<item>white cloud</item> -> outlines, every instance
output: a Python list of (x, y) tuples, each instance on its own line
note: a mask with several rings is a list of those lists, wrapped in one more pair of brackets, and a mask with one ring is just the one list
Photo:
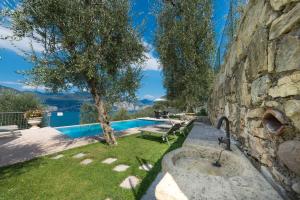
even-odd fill
[(146, 58), (146, 60), (143, 64), (142, 66), (144, 70), (160, 70), (161, 66), (159, 60), (159, 59), (154, 56), (154, 47), (150, 44), (144, 41), (143, 43), (144, 45), (148, 50), (149, 51), (144, 54)]
[[(15, 52), (19, 55), (24, 56), (24, 51), (27, 52), (31, 52), (31, 43), (35, 52), (41, 52), (44, 50), (42, 44), (38, 43), (37, 42), (32, 40), (31, 38), (26, 37), (19, 40), (15, 40), (9, 39), (6, 40), (0, 39), (0, 48), (2, 48), (10, 50)], [(148, 50), (144, 55), (146, 58), (145, 62), (141, 65), (144, 70), (160, 70), (161, 66), (158, 58), (154, 56), (154, 47), (150, 44), (146, 42), (142, 42)], [(9, 36), (13, 36), (13, 34), (12, 30), (3, 26), (0, 26), (0, 38), (6, 37)]]
[(34, 91), (38, 90), (36, 91), (43, 91), (43, 92), (47, 90), (47, 89), (49, 89), (44, 86), (36, 86), (28, 85), (24, 84), (23, 86), (22, 84), (22, 89), (25, 90)]
[(14, 86), (19, 85), (24, 85), (20, 82), (14, 81), (0, 81), (0, 84), (9, 85), (16, 85)]
[(158, 98), (154, 100), (154, 102), (167, 101), (165, 98)]
[(156, 98), (153, 96), (148, 94), (146, 95), (145, 96), (144, 94), (143, 99), (154, 100)]
[[(31, 43), (35, 52), (41, 52), (43, 51), (43, 47), (42, 44), (36, 42), (31, 40), (31, 38), (26, 37), (19, 40), (5, 39), (7, 40), (0, 39), (0, 48), (2, 48), (10, 50), (15, 52), (19, 55), (23, 56), (24, 55), (24, 51), (27, 52), (31, 52)], [(8, 37), (8, 36), (11, 37), (13, 36), (13, 32), (11, 29), (1, 26), (0, 27), (0, 36), (1, 38)]]

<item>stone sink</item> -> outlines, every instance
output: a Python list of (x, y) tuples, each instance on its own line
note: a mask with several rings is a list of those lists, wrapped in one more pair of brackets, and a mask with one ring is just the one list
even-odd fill
[[(179, 171), (185, 171), (185, 173), (193, 174), (198, 175), (205, 175), (226, 177), (241, 176), (245, 171), (247, 169), (246, 166), (241, 166), (240, 160), (238, 156), (230, 152), (218, 149), (206, 147), (200, 147), (196, 149), (194, 148), (184, 147), (173, 151), (166, 155), (163, 161), (163, 167), (164, 171), (172, 171), (172, 169), (176, 169)], [(222, 152), (220, 161), (221, 167), (212, 166), (213, 164), (219, 157), (221, 150)]]
[(212, 165), (218, 158), (221, 151), (225, 148), (218, 145), (217, 137), (225, 136), (225, 133), (204, 124), (195, 122), (192, 130), (187, 137), (182, 147), (166, 154), (162, 161), (162, 167), (163, 177), (155, 188), (155, 199), (161, 200), (214, 200), (283, 200), (278, 193), (264, 178), (236, 146), (232, 144), (232, 151), (223, 151), (220, 161), (221, 167), (216, 167)]

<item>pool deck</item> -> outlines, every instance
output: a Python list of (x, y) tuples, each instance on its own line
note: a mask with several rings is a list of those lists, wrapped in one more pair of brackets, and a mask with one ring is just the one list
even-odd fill
[[(33, 158), (52, 154), (60, 152), (66, 150), (86, 145), (99, 141), (91, 137), (86, 137), (73, 139), (66, 136), (62, 134), (54, 128), (46, 127), (47, 128), (33, 129), (29, 129), (21, 131), (21, 135), (17, 137), (0, 138), (0, 167), (11, 165), (17, 163), (22, 162), (33, 159)], [(120, 132), (119, 137), (140, 133), (139, 128), (132, 128), (124, 131)], [(141, 118), (145, 120), (150, 120), (166, 122), (170, 122), (170, 119)], [(179, 120), (175, 120), (171, 120), (174, 123), (180, 122)]]
[(69, 149), (82, 146), (96, 142), (96, 140), (90, 138), (70, 139), (63, 135), (58, 131), (56, 129), (47, 127), (48, 128), (34, 129), (30, 129), (21, 131), (21, 136), (17, 137), (4, 138), (0, 138), (0, 167), (9, 165), (30, 160), (36, 157), (47, 155), (55, 153)]
[(182, 123), (183, 121), (176, 119), (171, 119), (165, 118), (167, 119), (161, 118), (157, 119), (157, 118), (146, 117), (144, 118), (139, 118), (137, 119), (146, 120), (157, 121), (161, 122), (172, 123)]

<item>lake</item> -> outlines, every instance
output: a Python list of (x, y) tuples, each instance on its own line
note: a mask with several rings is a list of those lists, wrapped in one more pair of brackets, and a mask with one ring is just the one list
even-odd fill
[(53, 112), (51, 113), (50, 122), (50, 126), (53, 127), (69, 126), (74, 125), (79, 125), (80, 123), (80, 112), (63, 112), (63, 115), (58, 117), (57, 112)]

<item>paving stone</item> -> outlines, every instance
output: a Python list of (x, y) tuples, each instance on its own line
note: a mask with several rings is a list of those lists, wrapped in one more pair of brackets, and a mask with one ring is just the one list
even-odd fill
[(144, 164), (140, 166), (139, 167), (140, 170), (150, 171), (153, 167), (151, 164), (147, 163), (145, 164)]
[(58, 155), (57, 155), (51, 158), (54, 159), (56, 160), (61, 158), (65, 156), (61, 154), (60, 154)]
[(91, 159), (86, 159), (82, 161), (81, 160), (80, 164), (85, 165), (87, 165), (93, 162), (93, 160)]
[(111, 164), (116, 161), (118, 160), (115, 158), (108, 158), (104, 160), (103, 159), (102, 163), (107, 164)]
[(87, 154), (83, 153), (80, 153), (75, 155), (74, 154), (73, 158), (81, 158), (85, 156)]
[(136, 187), (139, 183), (140, 181), (137, 177), (133, 176), (130, 176), (126, 178), (120, 185), (120, 187), (127, 189), (131, 189)]
[(118, 165), (114, 168), (112, 169), (115, 171), (119, 172), (123, 172), (127, 170), (130, 166), (121, 164), (122, 165)]

